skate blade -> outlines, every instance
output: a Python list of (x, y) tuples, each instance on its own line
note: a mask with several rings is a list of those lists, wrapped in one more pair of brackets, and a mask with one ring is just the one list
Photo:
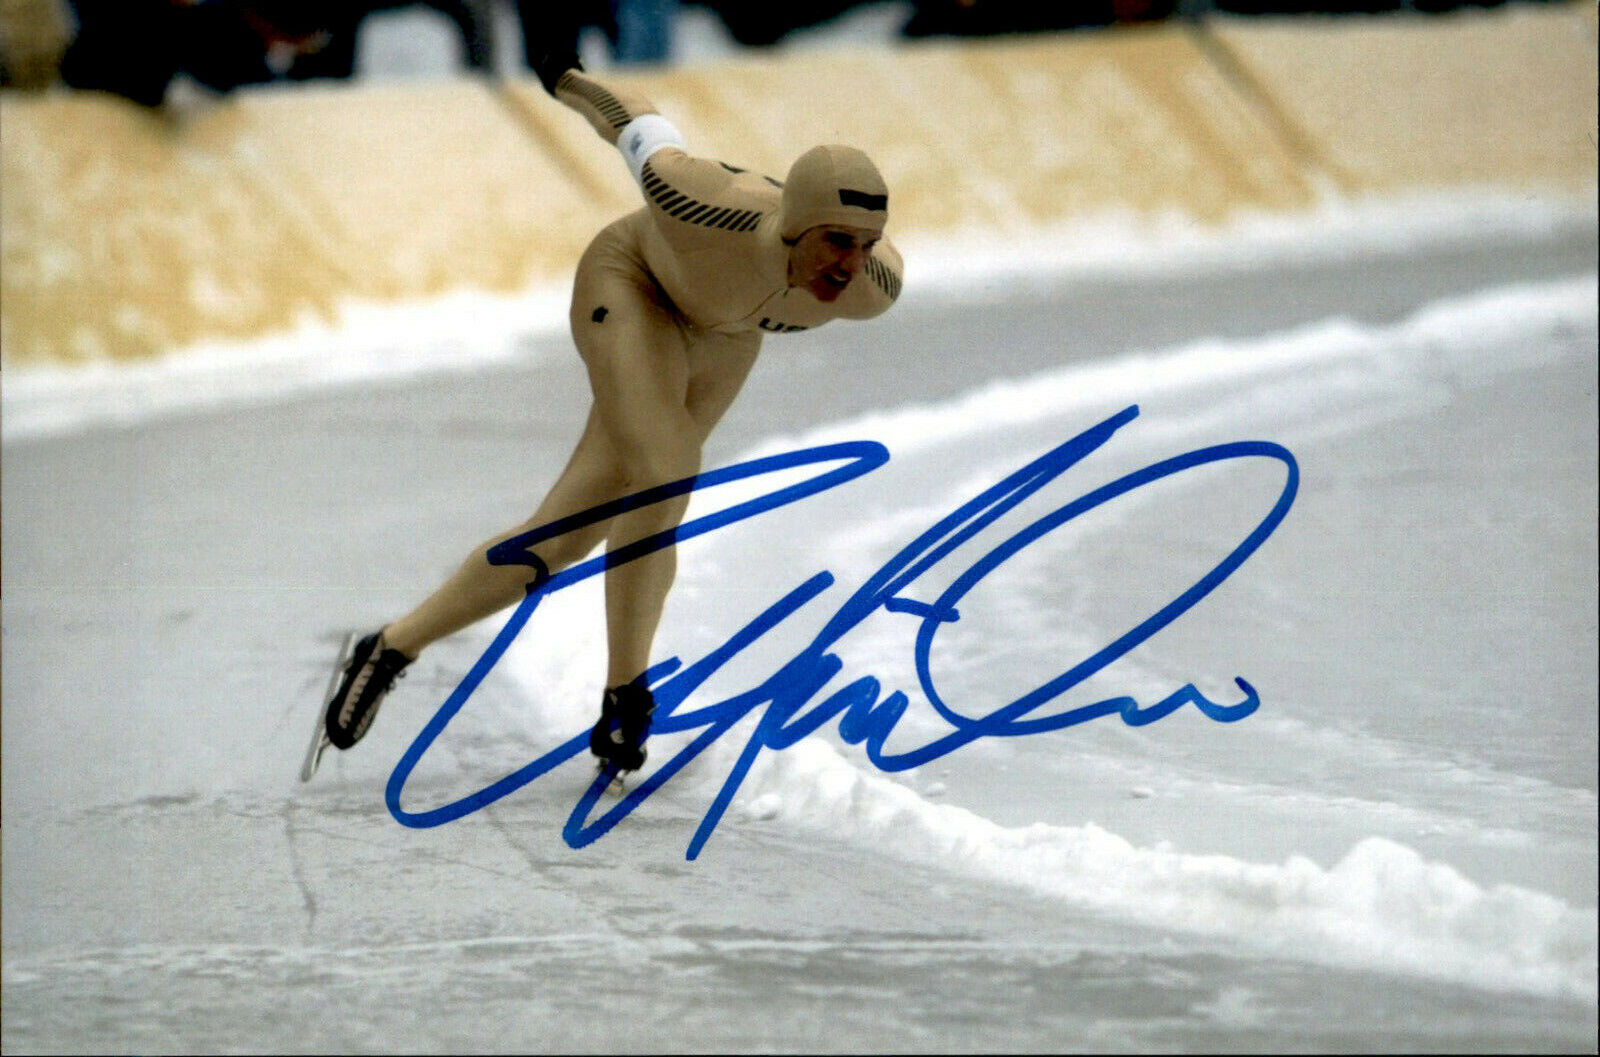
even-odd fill
[(315, 732), (302, 764), (299, 776), (299, 780), (303, 783), (308, 783), (317, 771), (323, 754), (331, 743), (328, 739), (325, 728)]
[(614, 769), (608, 761), (602, 760), (597, 765), (597, 776), (610, 776), (605, 792), (611, 795), (618, 796), (622, 795), (625, 790), (625, 777), (632, 772)]
[(360, 639), (360, 633), (352, 632), (346, 637), (316, 718), (316, 725), (300, 771), (300, 782), (309, 782), (318, 769), (323, 754), (331, 744), (326, 731), (326, 713), (344, 672)]

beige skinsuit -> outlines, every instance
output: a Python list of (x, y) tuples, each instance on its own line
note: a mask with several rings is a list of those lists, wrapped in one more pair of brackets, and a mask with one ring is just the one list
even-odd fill
[[(595, 397), (583, 435), (563, 473), (529, 521), (482, 544), (431, 598), (383, 632), (387, 644), (412, 657), (429, 644), (519, 601), (532, 575), (528, 567), (489, 565), (485, 553), (495, 544), (626, 494), (700, 473), (702, 445), (741, 387), (756, 358), (763, 335), (811, 328), (836, 318), (867, 319), (886, 311), (901, 290), (902, 258), (886, 240), (878, 239), (862, 269), (830, 304), (789, 283), (789, 250), (795, 236), (815, 224), (841, 224), (881, 231), (886, 214), (886, 191), (870, 162), (853, 163), (849, 148), (817, 148), (798, 161), (784, 184), (685, 152), (680, 135), (647, 103), (608, 88), (575, 69), (558, 80), (555, 97), (585, 117), (605, 140), (619, 147), (647, 203), (601, 230), (584, 253), (577, 268), (570, 319), (574, 337)], [(671, 546), (605, 571), (609, 688), (642, 674), (675, 570), (676, 550)], [(603, 542), (612, 550), (679, 525), (688, 496), (641, 509), (540, 543), (532, 551), (552, 574), (582, 559)], [(872, 187), (843, 190), (829, 174)]]

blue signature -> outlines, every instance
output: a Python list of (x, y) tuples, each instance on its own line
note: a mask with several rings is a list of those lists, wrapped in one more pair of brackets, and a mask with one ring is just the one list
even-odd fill
[[(688, 846), (687, 859), (697, 858), (761, 751), (786, 749), (835, 719), (846, 743), (863, 745), (869, 761), (887, 773), (918, 767), (982, 738), (1033, 735), (1116, 714), (1133, 727), (1153, 723), (1189, 703), (1214, 722), (1237, 722), (1260, 707), (1259, 694), (1244, 678), (1234, 679), (1245, 698), (1236, 704), (1215, 704), (1189, 684), (1148, 708), (1126, 695), (1039, 717), (1038, 709), (1093, 676), (1170, 624), (1227, 579), (1261, 546), (1287, 515), (1298, 489), (1299, 466), (1289, 450), (1271, 442), (1243, 441), (1194, 450), (1129, 473), (1058, 508), (999, 544), (960, 574), (930, 603), (903, 593), (947, 556), (1104, 443), (1140, 413), (1133, 405), (1046, 453), (963, 504), (907, 545), (851, 595), (807, 646), (758, 686), (717, 703), (679, 711), (692, 694), (725, 664), (834, 584), (832, 573), (821, 571), (794, 588), (705, 657), (685, 667), (676, 657), (655, 665), (643, 676), (658, 702), (651, 733), (701, 732), (597, 819), (589, 820), (608, 783), (600, 776), (582, 794), (562, 830), (567, 844), (578, 849), (599, 839), (723, 735), (758, 708), (765, 710)], [(1042, 537), (1097, 507), (1146, 485), (1204, 465), (1248, 458), (1278, 459), (1288, 470), (1282, 493), (1266, 516), (1223, 560), (1177, 597), (1096, 653), (1022, 696), (980, 717), (965, 716), (945, 701), (930, 673), (934, 642), (939, 630), (960, 618), (958, 603), (987, 577)], [(386, 787), (387, 808), (398, 822), (417, 829), (442, 825), (486, 807), (588, 749), (587, 729), (478, 792), (431, 810), (412, 812), (400, 807), (401, 794), (414, 768), (510, 646), (543, 598), (620, 564), (838, 486), (885, 465), (890, 453), (877, 442), (859, 441), (811, 448), (745, 462), (644, 491), (531, 531), (490, 549), (489, 562), (532, 569), (525, 595), (500, 632), (399, 760)], [(551, 574), (531, 550), (541, 541), (675, 496), (795, 468), (837, 463), (842, 465)], [(920, 748), (893, 754), (884, 747), (910, 702), (900, 689), (884, 696), (878, 679), (866, 675), (815, 701), (845, 666), (833, 646), (879, 609), (919, 620), (913, 653), (921, 691), (951, 730)]]

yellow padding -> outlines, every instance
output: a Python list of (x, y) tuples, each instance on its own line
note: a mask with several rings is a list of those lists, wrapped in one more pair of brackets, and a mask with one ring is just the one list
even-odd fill
[[(1432, 18), (1223, 20), (1206, 29), (1160, 26), (977, 42), (925, 42), (895, 50), (753, 55), (713, 67), (608, 74), (649, 96), (698, 151), (781, 178), (797, 154), (820, 141), (856, 144), (872, 155), (891, 186), (890, 236), (982, 231), (1003, 236), (1113, 214), (1172, 215), (1218, 224), (1238, 210), (1295, 212), (1328, 195), (1481, 184), (1582, 190), (1595, 184), (1595, 19), (1578, 5)], [(62, 91), (0, 93), (0, 344), (5, 369), (162, 355), (201, 342), (268, 335), (351, 302), (393, 303), (466, 288), (504, 293), (566, 280), (591, 234), (640, 201), (620, 155), (531, 80), (498, 87), (476, 82), (314, 85), (242, 91), (185, 120), (164, 119), (110, 96)]]
[(1216, 35), (1330, 162), (1364, 191), (1483, 184), (1512, 188), (1585, 190), (1596, 182), (1596, 63), (1594, 3), (1531, 8), (1515, 5), (1488, 11), (1468, 10), (1436, 17), (1381, 16), (1371, 18), (1223, 20), (1214, 23)]

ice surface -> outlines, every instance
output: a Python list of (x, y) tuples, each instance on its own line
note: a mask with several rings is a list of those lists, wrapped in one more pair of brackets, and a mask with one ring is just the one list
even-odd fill
[[(835, 585), (708, 680), (684, 708), (712, 705), (759, 684), (806, 645), (850, 592), (934, 522), (1023, 463), (1134, 403), (1137, 419), (906, 592), (925, 603), (987, 549), (1088, 489), (1177, 453), (1248, 438), (1282, 443), (1299, 461), (1300, 493), (1279, 531), (1213, 596), (1045, 711), (1128, 693), (1147, 707), (1189, 681), (1214, 701), (1237, 701), (1236, 675), (1258, 687), (1262, 708), (1237, 724), (1213, 724), (1191, 707), (1146, 728), (1106, 718), (1037, 737), (979, 741), (908, 772), (882, 773), (831, 724), (791, 749), (762, 752), (696, 860), (684, 857), (758, 718), (743, 720), (596, 843), (574, 851), (561, 838), (588, 776), (575, 761), (466, 819), (431, 830), (399, 827), (383, 807), (393, 763), (493, 636), (493, 620), (419, 661), (360, 751), (332, 759), (309, 788), (292, 779), (339, 634), (407, 607), (479, 538), (522, 516), (582, 424), (583, 383), (536, 293), (493, 319), (471, 304), (352, 309), (346, 328), (227, 351), (232, 363), (279, 364), (238, 388), (219, 359), (203, 369), (177, 358), (132, 379), (63, 379), (5, 386), (5, 1047), (14, 1049), (315, 1050), (839, 1049), (1584, 1049), (1595, 1041), (1595, 305), (1592, 214), (1566, 220), (1383, 238), (1330, 224), (1325, 246), (1297, 238), (1292, 258), (1211, 243), (1185, 266), (1073, 264), (1012, 289), (1003, 266), (935, 278), (883, 320), (776, 340), (713, 443), (712, 464), (850, 438), (882, 441), (892, 460), (864, 480), (687, 544), (658, 651), (692, 663), (818, 570)], [(929, 668), (943, 696), (971, 715), (993, 710), (1103, 645), (1222, 558), (1284, 488), (1283, 466), (1259, 459), (1199, 470), (1129, 495), (1043, 537), (987, 578), (939, 635)], [(406, 786), (408, 811), (467, 796), (582, 731), (598, 694), (603, 644), (597, 583), (551, 597)], [(879, 612), (838, 642), (839, 686), (868, 673), (912, 701), (886, 747), (908, 752), (949, 730), (920, 694), (912, 618)], [(691, 730), (655, 739), (657, 765), (688, 749)], [(374, 355), (313, 371), (338, 340)], [(694, 514), (738, 499), (721, 489), (695, 498)]]

